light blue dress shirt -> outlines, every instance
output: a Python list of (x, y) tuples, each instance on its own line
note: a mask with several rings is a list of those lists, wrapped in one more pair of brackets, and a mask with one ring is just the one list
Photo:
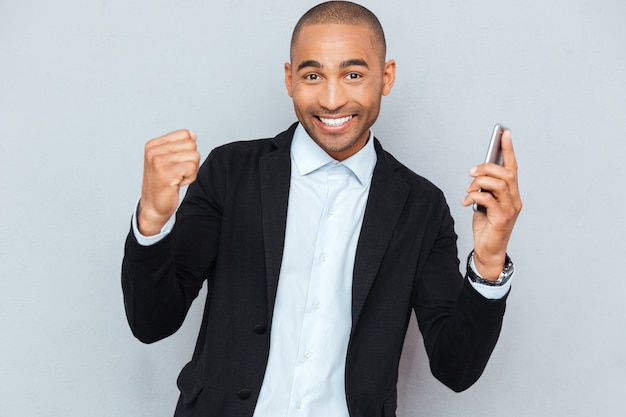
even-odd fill
[(291, 174), (284, 251), (273, 317), (268, 365), (254, 416), (348, 417), (345, 393), (345, 363), (351, 326), (352, 279), (355, 255), (376, 159), (376, 154), (371, 136), (363, 150), (341, 162), (335, 161), (314, 142), (300, 124), (295, 132), (291, 150)]

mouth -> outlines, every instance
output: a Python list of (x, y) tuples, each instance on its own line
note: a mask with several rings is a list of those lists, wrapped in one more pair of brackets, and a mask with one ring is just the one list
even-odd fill
[(340, 127), (346, 124), (352, 120), (353, 116), (354, 115), (351, 115), (347, 116), (338, 118), (334, 118), (318, 117), (318, 121), (319, 120), (325, 125), (329, 127), (334, 128)]

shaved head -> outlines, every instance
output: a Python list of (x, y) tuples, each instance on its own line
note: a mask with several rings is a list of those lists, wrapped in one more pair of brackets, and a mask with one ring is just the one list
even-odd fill
[(373, 36), (374, 40), (378, 45), (382, 54), (383, 61), (386, 54), (386, 42), (382, 26), (376, 16), (368, 9), (360, 5), (347, 1), (329, 1), (315, 6), (304, 14), (297, 23), (294, 29), (291, 40), (291, 45), (292, 51), (298, 36), (303, 27), (311, 25), (328, 24), (339, 24), (359, 26), (365, 26), (369, 28)]

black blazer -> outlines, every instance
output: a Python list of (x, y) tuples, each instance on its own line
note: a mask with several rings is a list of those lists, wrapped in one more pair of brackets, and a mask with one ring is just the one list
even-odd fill
[[(233, 143), (215, 149), (201, 166), (197, 180), (190, 186), (178, 212), (174, 230), (154, 246), (141, 247), (130, 232), (127, 239), (122, 269), (122, 283), (127, 317), (134, 335), (143, 342), (150, 343), (169, 336), (180, 327), (192, 302), (207, 278), (208, 293), (201, 327), (192, 360), (183, 369), (177, 381), (181, 392), (175, 416), (252, 416), (268, 360), (272, 316), (284, 244), (290, 175), (290, 146), (296, 124), (274, 138)], [(395, 416), (396, 388), (400, 355), (411, 312), (415, 311), (434, 375), (453, 390), (461, 391), (473, 384), (482, 373), (499, 335), (506, 300), (490, 301), (478, 294), (460, 274), (453, 221), (443, 195), (435, 186), (405, 167), (383, 149), (376, 139), (377, 160), (356, 253), (352, 294), (352, 326), (346, 361), (345, 389), (350, 416)]]

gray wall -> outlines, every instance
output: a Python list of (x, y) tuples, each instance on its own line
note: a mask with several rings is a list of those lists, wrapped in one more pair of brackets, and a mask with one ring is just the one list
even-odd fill
[[(284, 88), (282, 66), (288, 58), (289, 34), (296, 20), (314, 1), (155, 1), (1, 0), (0, 13), (0, 416), (171, 416), (177, 396), (175, 377), (192, 352), (204, 299), (196, 301), (182, 330), (168, 339), (148, 347), (133, 339), (125, 320), (119, 278), (122, 248), (131, 213), (140, 191), (143, 145), (148, 139), (182, 127), (196, 130), (204, 157), (216, 144), (276, 134), (296, 118)], [(626, 224), (626, 138), (626, 3), (620, 0), (439, 1), (364, 1), (380, 18), (387, 31), (390, 56), (398, 61), (398, 80), (374, 129), (384, 145), (412, 169), (436, 182), (446, 193), (457, 224), (462, 258), (471, 248), (471, 211), (460, 206), (471, 165), (481, 162), (492, 125), (499, 120), (513, 128), (525, 206), (509, 249), (518, 266), (501, 339), (481, 380), (464, 394), (451, 393), (430, 376), (420, 335), (412, 323), (403, 353), (399, 389), (399, 416), (616, 416), (626, 408), (626, 315), (624, 267)]]

